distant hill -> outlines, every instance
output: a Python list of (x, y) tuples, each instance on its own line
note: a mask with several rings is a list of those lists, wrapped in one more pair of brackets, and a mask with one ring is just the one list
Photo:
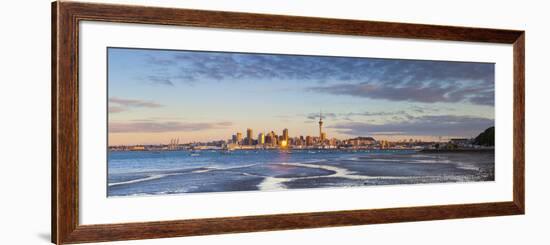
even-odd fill
[(488, 128), (483, 132), (477, 136), (474, 140), (474, 144), (477, 145), (490, 146), (494, 146), (495, 142), (495, 126)]

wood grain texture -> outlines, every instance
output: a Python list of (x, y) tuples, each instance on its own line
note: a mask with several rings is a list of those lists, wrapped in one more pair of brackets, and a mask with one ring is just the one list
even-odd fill
[(513, 66), (514, 95), (513, 115), (514, 119), (513, 123), (514, 127), (513, 138), (513, 169), (514, 167), (513, 176), (513, 200), (523, 213), (525, 212), (525, 33), (524, 33), (514, 42), (513, 49), (513, 58), (514, 62)]
[[(152, 7), (98, 4), (60, 1), (52, 4), (52, 194), (52, 242), (59, 244), (157, 238), (167, 237), (307, 228), (402, 222), (521, 214), (525, 212), (524, 118), (525, 36), (524, 31), (381, 22), (289, 16), (175, 9)], [(79, 135), (78, 46), (79, 22), (83, 20), (201, 27), (293, 32), (420, 39), (513, 44), (514, 70), (514, 109), (513, 200), (504, 202), (398, 208), (267, 215), (151, 222), (101, 225), (79, 225), (78, 184)]]
[(57, 244), (63, 244), (78, 225), (78, 161), (79, 157), (78, 144), (79, 135), (78, 130), (79, 125), (78, 116), (78, 70), (77, 55), (78, 51), (77, 28), (77, 22), (73, 12), (69, 11), (63, 1), (53, 5), (56, 12), (56, 28), (57, 34), (55, 38), (56, 63), (54, 72), (56, 77), (52, 96), (54, 101), (52, 110), (56, 111), (55, 117), (52, 121), (55, 135), (55, 144), (52, 148), (54, 156), (54, 173), (56, 184), (55, 205), (56, 225), (51, 230), (56, 233), (52, 236)]
[(339, 19), (308, 17), (228, 12), (138, 6), (97, 4), (70, 2), (61, 2), (66, 6), (67, 10), (75, 13), (80, 20), (101, 20), (113, 22), (190, 26), (216, 28), (245, 29), (258, 30), (348, 35), (422, 39), (498, 43), (513, 43), (521, 35), (521, 31), (463, 27), (430, 25)]
[(57, 38), (57, 3), (53, 1), (51, 11), (51, 86), (51, 164), (51, 217), (51, 241), (55, 244), (57, 236), (57, 210), (56, 206), (57, 200), (57, 165), (58, 167), (57, 160), (57, 100), (56, 102), (57, 94)]
[(72, 233), (68, 241), (77, 243), (81, 242), (146, 239), (183, 236), (262, 231), (296, 229), (373, 224), (418, 221), (441, 219), (448, 219), (505, 215), (513, 215), (519, 212), (518, 207), (512, 202), (473, 204), (404, 208), (381, 209), (307, 213), (253, 216), (221, 218), (136, 223), (105, 225), (93, 225), (81, 226)]

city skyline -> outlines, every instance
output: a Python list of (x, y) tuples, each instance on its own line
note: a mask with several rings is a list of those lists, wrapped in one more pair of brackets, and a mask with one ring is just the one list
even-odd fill
[(395, 140), (412, 138), (426, 140), (455, 137), (472, 138), (486, 128), (494, 125), (494, 64), (480, 63), (313, 56), (255, 54), (137, 49), (108, 48), (109, 82), (109, 145), (154, 144), (166, 144), (173, 138), (179, 138), (184, 143), (230, 139), (237, 132), (246, 133), (249, 128), (256, 134), (287, 129), (294, 135), (320, 135), (318, 118), (319, 110), (323, 110), (323, 129), (329, 138), (343, 139), (364, 136)]

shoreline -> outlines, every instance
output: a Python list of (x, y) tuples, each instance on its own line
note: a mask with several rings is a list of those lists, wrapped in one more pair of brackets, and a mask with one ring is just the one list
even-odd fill
[(481, 148), (477, 149), (423, 149), (417, 152), (424, 153), (494, 153), (495, 149), (493, 148)]
[(256, 149), (235, 149), (231, 150), (221, 149), (208, 149), (194, 150), (190, 149), (172, 150), (157, 150), (159, 151), (151, 150), (109, 150), (109, 152), (151, 152), (155, 153), (166, 152), (192, 152), (211, 151), (228, 152), (251, 151), (281, 151), (285, 152), (300, 151), (328, 151), (355, 152), (359, 151), (372, 152), (405, 152), (430, 153), (483, 153), (494, 152), (495, 150), (494, 148), (490, 148), (454, 149), (416, 149), (400, 148), (378, 149), (348, 149), (326, 148), (299, 148), (295, 149), (289, 148), (285, 149), (277, 148), (258, 148)]

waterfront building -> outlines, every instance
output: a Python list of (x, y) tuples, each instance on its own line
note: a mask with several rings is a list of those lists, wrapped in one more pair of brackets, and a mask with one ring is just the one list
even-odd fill
[(452, 144), (456, 145), (460, 147), (466, 147), (470, 145), (471, 145), (472, 141), (471, 139), (463, 138), (454, 138), (450, 139), (449, 143)]
[(265, 144), (270, 145), (276, 145), (277, 140), (276, 137), (276, 136), (272, 130), (271, 132), (267, 133), (267, 135), (265, 137)]
[(135, 145), (137, 146), (132, 146), (128, 149), (131, 151), (143, 151), (145, 150), (145, 146), (141, 145)]
[(320, 142), (323, 143), (327, 140), (326, 132), (321, 132), (320, 138)]
[(309, 136), (306, 136), (305, 141), (306, 141), (306, 145), (309, 146), (313, 145), (313, 137)]
[(286, 127), (283, 131), (283, 140), (287, 141), (288, 143), (289, 139), (289, 133), (287, 128)]
[(243, 139), (242, 134), (243, 133), (238, 132), (236, 133), (236, 137), (237, 141), (236, 144), (241, 144)]
[(278, 145), (278, 136), (274, 133), (276, 132), (272, 131), (270, 133), (271, 139), (271, 143), (270, 141), (271, 145), (275, 146), (273, 145)]
[(376, 143), (375, 139), (371, 137), (355, 137), (357, 138), (350, 139), (349, 138), (348, 143), (354, 146), (366, 146), (371, 145)]
[(293, 145), (300, 146), (304, 145), (303, 144), (303, 142), (299, 137), (295, 137), (293, 140)]
[(450, 141), (450, 143), (457, 144), (466, 144), (470, 142), (470, 139), (464, 138), (451, 138)]
[(236, 144), (238, 143), (237, 135), (235, 134), (233, 135), (232, 136), (231, 143)]
[(263, 133), (259, 133), (258, 138), (258, 144), (260, 145), (264, 145), (266, 142), (265, 138), (265, 134)]
[(246, 145), (253, 145), (253, 132), (251, 128), (248, 128), (247, 130), (247, 134)]

